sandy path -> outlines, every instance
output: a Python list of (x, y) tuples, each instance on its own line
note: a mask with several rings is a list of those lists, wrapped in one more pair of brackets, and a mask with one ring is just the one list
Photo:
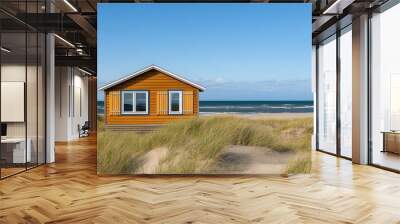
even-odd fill
[(155, 174), (159, 165), (160, 161), (162, 161), (165, 157), (167, 154), (168, 148), (164, 147), (161, 147), (153, 149), (145, 154), (143, 158), (143, 165), (140, 173), (147, 174)]
[(288, 160), (295, 154), (291, 153), (286, 153), (276, 152), (263, 147), (247, 146), (233, 145), (224, 150), (222, 154), (220, 155), (218, 164), (213, 172), (219, 173), (250, 174), (281, 174), (285, 172), (287, 167)]

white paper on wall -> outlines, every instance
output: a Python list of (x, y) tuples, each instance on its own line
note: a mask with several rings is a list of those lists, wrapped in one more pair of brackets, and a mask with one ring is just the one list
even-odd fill
[(25, 93), (24, 82), (1, 82), (1, 122), (24, 122), (24, 103)]

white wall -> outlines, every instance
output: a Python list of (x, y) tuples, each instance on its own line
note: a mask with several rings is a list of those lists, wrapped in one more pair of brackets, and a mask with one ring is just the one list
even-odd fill
[(79, 125), (83, 125), (85, 121), (88, 121), (88, 80), (87, 76), (81, 76), (82, 73), (76, 74), (77, 70), (74, 70), (75, 75), (74, 76), (74, 83), (73, 81), (74, 89), (73, 96), (71, 96), (74, 100), (73, 104), (74, 106), (72, 109), (71, 130), (71, 134), (72, 138), (76, 138), (79, 137), (78, 126)]
[(69, 72), (69, 68), (65, 67), (56, 67), (55, 70), (55, 114), (54, 112), (55, 118), (55, 141), (67, 141), (68, 139), (69, 126), (68, 123), (69, 111), (68, 113), (69, 107), (69, 98), (68, 94), (69, 90), (68, 90), (70, 82)]
[[(45, 133), (44, 128), (45, 124), (44, 115), (44, 88), (43, 90), (44, 83), (43, 81), (44, 75), (41, 71), (41, 67), (34, 66), (30, 65), (26, 66), (25, 63), (21, 64), (21, 63), (14, 62), (12, 63), (5, 63), (1, 65), (2, 85), (6, 82), (20, 82), (26, 84), (26, 102), (25, 99), (25, 91), (24, 87), (18, 90), (23, 99), (22, 105), (19, 107), (1, 107), (2, 113), (10, 113), (21, 114), (22, 120), (14, 122), (5, 122), (7, 125), (7, 137), (12, 138), (24, 138), (25, 134), (29, 140), (28, 144), (31, 150), (32, 162), (36, 162), (37, 158), (39, 163), (44, 163), (45, 144), (44, 135)], [(6, 90), (2, 88), (2, 97), (8, 97), (4, 91)], [(24, 116), (26, 111), (26, 121)]]
[[(26, 76), (25, 68), (26, 70), (25, 64), (21, 65), (17, 64), (3, 64), (1, 67), (1, 81), (12, 81), (25, 82), (25, 74)], [(7, 137), (25, 137), (25, 122), (7, 122)], [(7, 110), (7, 108), (1, 108), (1, 110)]]
[[(26, 83), (25, 77), (27, 70), (29, 75), (34, 72), (36, 75), (36, 67), (30, 66), (26, 67), (24, 63), (23, 65), (17, 64), (3, 64), (1, 67), (1, 75), (2, 73), (1, 82), (22, 82)], [(8, 126), (7, 129), (9, 137), (25, 137), (25, 122), (7, 122)], [(27, 106), (34, 107), (36, 113), (36, 89), (37, 88), (27, 88)], [(28, 124), (28, 132), (31, 127), (36, 131), (36, 123), (37, 115), (31, 111), (28, 107), (27, 110), (28, 122), (34, 121), (34, 125)], [(36, 80), (31, 80), (30, 76), (28, 76), (29, 86), (36, 86)], [(2, 108), (2, 110), (8, 110), (8, 108)], [(29, 138), (29, 132), (28, 135)]]
[(88, 119), (88, 77), (75, 68), (69, 67), (56, 67), (56, 79), (55, 86), (56, 84), (55, 99), (55, 124), (56, 128), (55, 137), (55, 141), (68, 141), (79, 138), (78, 125), (83, 125)]

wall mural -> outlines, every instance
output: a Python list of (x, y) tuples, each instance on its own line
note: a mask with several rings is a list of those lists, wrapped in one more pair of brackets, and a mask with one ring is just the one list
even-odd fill
[(99, 4), (98, 11), (98, 75), (98, 173), (103, 174), (277, 174), (308, 173), (311, 166), (311, 138), (313, 127), (311, 79), (311, 7), (307, 4), (134, 4)]

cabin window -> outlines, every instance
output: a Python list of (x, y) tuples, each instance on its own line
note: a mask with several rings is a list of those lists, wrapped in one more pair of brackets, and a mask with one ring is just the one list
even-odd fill
[(147, 114), (148, 112), (148, 91), (122, 91), (122, 114)]
[(169, 91), (169, 114), (182, 114), (182, 91)]

